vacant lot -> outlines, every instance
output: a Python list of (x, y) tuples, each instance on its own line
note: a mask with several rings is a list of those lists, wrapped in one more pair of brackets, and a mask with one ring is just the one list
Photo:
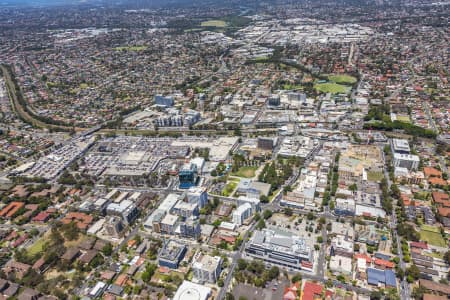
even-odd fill
[(329, 75), (328, 78), (331, 81), (335, 83), (342, 84), (353, 84), (357, 82), (357, 80), (355, 77), (348, 75)]
[(314, 87), (317, 91), (325, 93), (339, 94), (343, 94), (348, 93), (351, 89), (348, 87), (347, 86), (335, 83), (318, 83), (314, 85)]
[(255, 176), (255, 172), (257, 169), (257, 167), (249, 166), (246, 166), (239, 168), (240, 169), (236, 172), (231, 174), (231, 175), (246, 178), (252, 178)]
[(433, 226), (427, 225), (422, 225), (420, 233), (421, 240), (426, 242), (432, 245), (440, 247), (446, 247), (446, 243), (442, 236), (441, 235), (438, 228)]
[(384, 176), (382, 172), (367, 172), (367, 176), (369, 181), (373, 181), (377, 182), (382, 180)]
[(210, 21), (205, 21), (201, 23), (201, 26), (204, 27), (216, 27), (223, 28), (227, 26), (227, 23), (225, 21), (221, 20), (208, 20)]

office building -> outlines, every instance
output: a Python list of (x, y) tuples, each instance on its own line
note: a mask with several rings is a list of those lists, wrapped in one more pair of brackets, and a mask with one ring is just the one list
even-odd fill
[(271, 106), (279, 106), (280, 104), (280, 96), (278, 95), (271, 95), (268, 99), (268, 105)]
[(134, 203), (132, 201), (128, 200), (124, 200), (119, 203), (110, 203), (107, 207), (106, 209), (107, 215), (114, 215), (121, 216), (126, 224), (129, 224), (133, 222), (137, 218), (138, 214), (138, 210)]
[(166, 234), (174, 234), (178, 220), (178, 216), (170, 214), (166, 214), (160, 223), (160, 229), (161, 233)]
[(158, 255), (158, 261), (159, 265), (173, 269), (177, 269), (180, 263), (184, 257), (186, 253), (187, 249), (186, 245), (177, 242), (170, 240), (165, 243), (163, 247), (160, 251)]
[(232, 215), (232, 220), (234, 224), (238, 225), (242, 225), (246, 219), (248, 219), (252, 214), (252, 207), (250, 203), (244, 203), (236, 208)]
[(258, 137), (257, 142), (257, 147), (260, 149), (272, 151), (274, 147), (275, 146), (276, 138)]
[(180, 185), (179, 183), (179, 188), (183, 189), (187, 189), (196, 185), (197, 183), (198, 178), (197, 167), (196, 165), (191, 163), (186, 163), (179, 172), (179, 179)]
[(220, 276), (222, 260), (221, 256), (214, 256), (205, 255), (198, 251), (194, 257), (192, 266), (194, 278), (201, 283), (207, 282), (211, 283), (215, 283)]
[(393, 161), (394, 167), (398, 168), (399, 167), (408, 169), (410, 171), (416, 171), (419, 166), (420, 159), (418, 155), (404, 154), (394, 153), (394, 159)]
[(180, 236), (190, 238), (197, 239), (200, 237), (201, 233), (201, 229), (199, 220), (191, 219), (193, 218), (189, 218), (184, 221), (181, 221), (179, 225), (180, 231)]
[(199, 208), (197, 203), (192, 203), (181, 201), (180, 201), (172, 208), (171, 213), (180, 216), (184, 218), (195, 217), (199, 216)]
[(305, 240), (286, 231), (276, 228), (266, 229), (260, 230), (256, 230), (245, 248), (246, 254), (254, 258), (263, 260), (265, 262), (287, 268), (291, 270), (301, 270), (303, 263), (313, 263), (313, 254), (311, 249), (307, 245)]
[(406, 154), (410, 154), (410, 147), (408, 141), (404, 139), (395, 139), (395, 138), (391, 140), (391, 148), (393, 153)]
[(189, 203), (197, 203), (199, 207), (199, 208), (203, 208), (208, 202), (208, 194), (205, 188), (195, 187), (190, 187), (186, 194)]
[(119, 237), (121, 234), (124, 228), (124, 226), (120, 217), (116, 216), (112, 216), (108, 218), (105, 223), (104, 228), (107, 234), (114, 237)]
[(246, 203), (248, 203), (251, 205), (253, 213), (254, 212), (258, 212), (261, 210), (260, 206), (260, 202), (259, 198), (254, 197), (250, 197), (240, 196), (237, 201), (237, 205), (240, 206)]
[(337, 198), (336, 197), (335, 204), (335, 213), (338, 215), (346, 215), (350, 216), (355, 214), (355, 200), (350, 198), (349, 199)]
[(173, 97), (167, 96), (166, 97), (161, 95), (156, 95), (155, 98), (155, 104), (161, 106), (170, 107), (174, 105), (174, 101)]

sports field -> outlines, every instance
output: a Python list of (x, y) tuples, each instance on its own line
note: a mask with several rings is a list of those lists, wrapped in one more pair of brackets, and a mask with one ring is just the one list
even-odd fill
[(316, 83), (314, 86), (315, 89), (320, 92), (327, 93), (338, 94), (342, 94), (349, 93), (351, 89), (351, 88), (340, 84), (332, 83)]
[(357, 82), (357, 80), (355, 77), (348, 75), (329, 75), (328, 77), (329, 81), (340, 84), (353, 84)]
[(223, 28), (227, 26), (227, 23), (225, 21), (221, 20), (209, 20), (201, 23), (201, 26), (204, 27), (214, 27)]

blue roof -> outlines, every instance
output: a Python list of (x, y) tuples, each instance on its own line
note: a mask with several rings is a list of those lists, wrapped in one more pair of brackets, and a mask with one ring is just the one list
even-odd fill
[(367, 268), (368, 283), (372, 285), (384, 284), (387, 286), (396, 287), (396, 278), (395, 273), (391, 270), (381, 270), (373, 268)]
[(397, 286), (396, 277), (395, 273), (391, 270), (385, 270), (385, 274), (386, 282), (385, 281), (386, 286), (396, 287)]
[(388, 260), (388, 261), (392, 258), (388, 255), (387, 255), (380, 253), (376, 252), (374, 256), (377, 258), (383, 259), (384, 260)]
[(385, 279), (386, 281), (384, 269), (382, 270), (371, 268), (367, 268), (368, 283), (372, 285), (377, 285), (380, 283), (385, 284)]

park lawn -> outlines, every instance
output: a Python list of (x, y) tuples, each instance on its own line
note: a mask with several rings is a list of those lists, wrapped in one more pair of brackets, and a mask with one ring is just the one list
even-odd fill
[(328, 78), (331, 81), (335, 83), (342, 84), (353, 84), (357, 82), (357, 78), (354, 77), (349, 75), (329, 75)]
[(34, 244), (27, 249), (28, 255), (33, 256), (43, 251), (43, 248), (47, 240), (47, 239), (43, 237), (39, 239), (34, 243)]
[(222, 195), (226, 197), (230, 196), (236, 188), (238, 184), (237, 182), (229, 182), (224, 188), (222, 191)]
[(246, 178), (253, 178), (257, 169), (257, 167), (251, 166), (242, 166), (244, 167), (240, 167), (238, 171), (234, 173), (231, 174), (234, 176), (236, 176)]
[(440, 233), (440, 229), (438, 227), (426, 224), (425, 224), (421, 226), (421, 229), (427, 231), (438, 233)]
[(441, 247), (446, 247), (446, 243), (444, 239), (442, 238), (441, 234), (435, 231), (433, 227), (433, 231), (430, 231), (423, 228), (429, 228), (427, 227), (429, 226), (425, 227), (427, 225), (422, 225), (422, 229), (420, 232), (420, 236), (421, 240), (433, 245)]
[(399, 115), (401, 116), (397, 115), (397, 120), (403, 122), (407, 123), (411, 123), (411, 121), (409, 117), (407, 116)]
[(351, 88), (348, 87), (340, 84), (334, 83), (316, 83), (313, 88), (320, 92), (326, 93), (339, 94), (345, 94), (350, 92)]
[(301, 85), (285, 84), (283, 86), (284, 91), (285, 90), (303, 90), (303, 86)]
[(227, 26), (227, 23), (225, 21), (221, 20), (209, 20), (201, 23), (201, 26), (204, 27), (214, 27), (223, 28)]
[(368, 172), (367, 175), (369, 181), (380, 181), (382, 180), (384, 176), (382, 172)]

